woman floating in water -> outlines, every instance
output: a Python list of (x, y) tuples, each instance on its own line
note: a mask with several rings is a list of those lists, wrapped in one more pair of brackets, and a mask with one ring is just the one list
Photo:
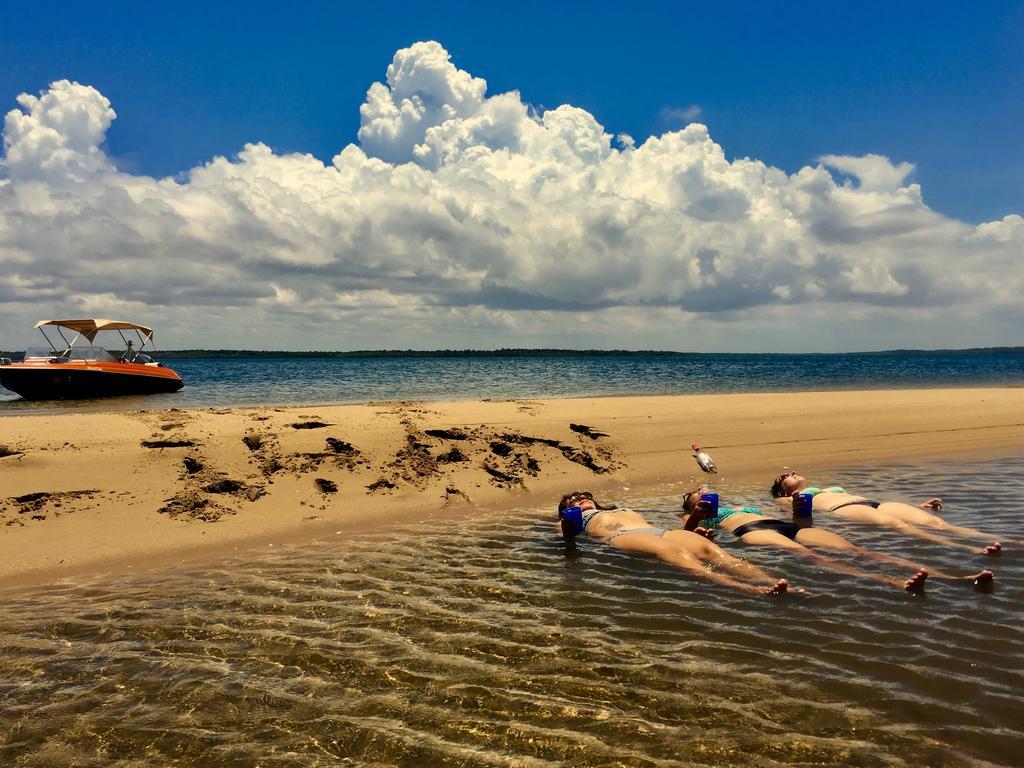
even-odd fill
[[(993, 537), (979, 530), (957, 526), (947, 522), (933, 512), (941, 509), (942, 501), (938, 498), (929, 499), (917, 507), (899, 502), (885, 502), (873, 501), (861, 496), (851, 494), (839, 486), (820, 488), (810, 487), (806, 479), (795, 472), (786, 472), (779, 476), (771, 487), (771, 495), (786, 504), (797, 493), (812, 495), (812, 508), (815, 513), (832, 513), (859, 522), (892, 528), (927, 540), (970, 551), (977, 551), (976, 547), (951, 539), (948, 535), (992, 541)], [(1002, 544), (995, 542), (981, 550), (986, 555), (999, 555)]]
[[(909, 592), (922, 592), (930, 571), (905, 559), (868, 550), (857, 546), (835, 533), (779, 519), (763, 513), (755, 507), (748, 506), (733, 508), (720, 506), (716, 511), (711, 502), (700, 499), (707, 489), (699, 487), (683, 495), (684, 529), (696, 531), (700, 528), (713, 531), (716, 527), (728, 531), (746, 544), (777, 547), (802, 556), (829, 570), (842, 572), (890, 585), (895, 581), (880, 574), (872, 573), (814, 551), (817, 548), (848, 552), (917, 572), (901, 585)], [(971, 576), (959, 577), (932, 568), (931, 572), (943, 579), (972, 582), (978, 586), (990, 584), (994, 578), (991, 571), (985, 570)]]
[[(784, 578), (773, 582), (766, 572), (754, 565), (729, 555), (707, 538), (689, 530), (669, 530), (652, 526), (640, 513), (630, 510), (601, 507), (590, 492), (577, 491), (564, 495), (558, 505), (559, 521), (555, 529), (566, 541), (572, 541), (575, 535), (583, 533), (625, 551), (654, 555), (665, 562), (689, 572), (730, 587), (757, 594), (780, 595), (787, 591), (788, 583)], [(723, 571), (708, 569), (709, 565), (723, 566)], [(754, 586), (758, 582), (772, 587)]]

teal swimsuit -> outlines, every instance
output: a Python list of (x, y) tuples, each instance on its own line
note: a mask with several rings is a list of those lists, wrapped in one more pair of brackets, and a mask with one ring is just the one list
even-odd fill
[(736, 509), (724, 508), (720, 507), (718, 516), (705, 518), (698, 524), (704, 527), (711, 528), (718, 528), (725, 519), (734, 514), (743, 513), (747, 513), (760, 515), (764, 515), (758, 508), (750, 506), (746, 506)]
[(846, 493), (845, 489), (839, 486), (833, 486), (825, 488), (808, 487), (796, 492), (813, 496), (823, 492), (834, 493)]

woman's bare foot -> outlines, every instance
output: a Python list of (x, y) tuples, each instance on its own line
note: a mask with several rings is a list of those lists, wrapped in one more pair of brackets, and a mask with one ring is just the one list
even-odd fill
[(920, 569), (917, 573), (904, 583), (904, 589), (909, 592), (916, 593), (920, 593), (924, 591), (924, 586), (928, 576), (928, 571), (925, 569)]
[(766, 595), (775, 596), (780, 596), (786, 593), (789, 585), (787, 579), (782, 578), (772, 587), (764, 591)]
[(971, 581), (975, 587), (983, 587), (991, 585), (994, 581), (994, 573), (990, 570), (986, 569), (974, 575), (965, 577), (965, 580)]
[(994, 542), (994, 543), (984, 548), (983, 553), (989, 556), (1000, 556), (1002, 547), (1000, 542)]

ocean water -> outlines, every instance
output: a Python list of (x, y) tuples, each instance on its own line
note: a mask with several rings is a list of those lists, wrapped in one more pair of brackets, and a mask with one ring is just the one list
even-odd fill
[(118, 398), (88, 402), (28, 402), (0, 387), (0, 414), (76, 409), (108, 409), (223, 407), (242, 405), (356, 403), (386, 400), (452, 400), (494, 398), (550, 398), (644, 394), (668, 394), (970, 386), (1024, 386), (1024, 349), (963, 352), (931, 352), (799, 355), (759, 354), (698, 354), (675, 356), (628, 356), (489, 358), (440, 357), (422, 358), (311, 358), (183, 359), (166, 361), (186, 380), (186, 387), (176, 394)]
[[(932, 579), (924, 596), (820, 569), (788, 554), (736, 544), (723, 532), (722, 546), (809, 590), (780, 600), (733, 593), (658, 562), (587, 541), (570, 558), (552, 534), (553, 512), (525, 509), (510, 514), (400, 526), (341, 542), (245, 554), (210, 566), (56, 584), (0, 595), (0, 766), (261, 766), (272, 768), (319, 766), (553, 766), (1017, 766), (1024, 754), (1024, 556), (1010, 544), (998, 560), (820, 516), (818, 522), (862, 545), (965, 573), (988, 565), (999, 579), (990, 592)], [(853, 469), (825, 479), (877, 497), (913, 499), (942, 494), (950, 521), (1015, 536), (1024, 486), (1024, 456), (990, 462), (902, 464), (879, 470)], [(672, 525), (677, 499), (620, 499), (642, 509), (657, 523)], [(730, 499), (766, 503), (764, 488), (721, 490)]]

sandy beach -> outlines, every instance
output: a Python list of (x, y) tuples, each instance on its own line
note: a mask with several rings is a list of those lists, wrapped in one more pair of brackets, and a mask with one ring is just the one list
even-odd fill
[(455, 524), (484, 510), (549, 507), (566, 488), (585, 487), (621, 500), (674, 492), (698, 479), (700, 472), (690, 455), (689, 444), (697, 441), (711, 451), (721, 470), (715, 484), (767, 482), (785, 466), (823, 472), (831, 467), (942, 455), (996, 455), (1024, 446), (1024, 388), (958, 389), (424, 403), (407, 402), (289, 408), (276, 407), (17, 416), (0, 419), (0, 532), (3, 553), (0, 586), (47, 582), (81, 573), (122, 573), (182, 562), (212, 560), (225, 551), (252, 550), (367, 531), (384, 523), (450, 516)]

